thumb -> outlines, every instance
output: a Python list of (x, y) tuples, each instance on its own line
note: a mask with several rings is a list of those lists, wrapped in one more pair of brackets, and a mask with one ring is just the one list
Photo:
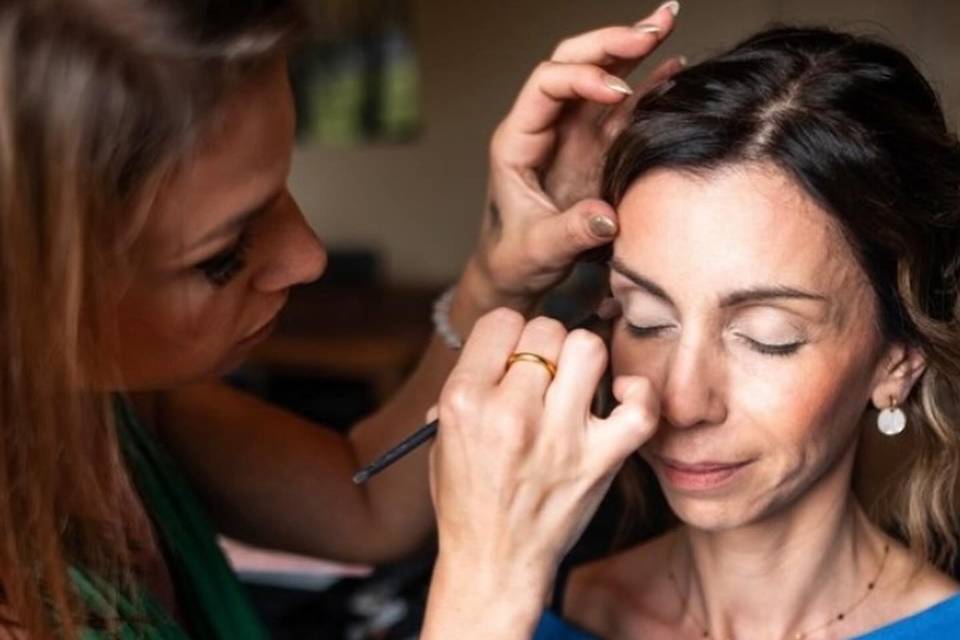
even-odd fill
[(538, 254), (548, 256), (552, 266), (559, 267), (570, 265), (584, 252), (610, 243), (620, 231), (616, 213), (610, 205), (598, 199), (586, 199), (575, 204), (566, 211), (540, 219), (531, 230), (533, 243), (539, 248)]
[(606, 419), (594, 421), (591, 436), (597, 443), (597, 448), (607, 456), (604, 460), (605, 465), (618, 464), (644, 444), (654, 433), (658, 424), (660, 411), (659, 400), (652, 385), (648, 379), (637, 376), (620, 376), (614, 382), (613, 389), (614, 395), (620, 403)]

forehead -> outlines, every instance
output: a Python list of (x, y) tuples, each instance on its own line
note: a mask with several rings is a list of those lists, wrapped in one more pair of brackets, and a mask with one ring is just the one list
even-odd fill
[(144, 230), (143, 239), (159, 254), (169, 256), (237, 214), (252, 206), (285, 184), (289, 170), (295, 130), (295, 114), (284, 62), (278, 60), (239, 86), (223, 103), (213, 117), (207, 133), (199, 141), (192, 154), (183, 161), (158, 194), (158, 200)]
[(618, 209), (622, 229), (613, 248), (618, 259), (667, 287), (700, 285), (717, 295), (736, 288), (770, 284), (798, 287), (828, 293), (865, 283), (855, 258), (833, 219), (783, 173), (769, 166), (738, 166), (701, 175), (669, 170), (654, 171), (638, 179), (628, 190)]

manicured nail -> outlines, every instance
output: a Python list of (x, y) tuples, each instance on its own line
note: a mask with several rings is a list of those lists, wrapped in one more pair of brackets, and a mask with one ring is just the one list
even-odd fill
[(622, 312), (622, 308), (618, 300), (611, 297), (603, 300), (597, 308), (596, 315), (603, 320), (608, 320), (617, 317)]
[(594, 235), (601, 238), (611, 238), (615, 236), (617, 232), (617, 226), (615, 222), (606, 216), (598, 215), (593, 217), (589, 221), (589, 228)]
[(658, 25), (644, 22), (640, 22), (632, 26), (634, 30), (640, 33), (649, 34), (657, 34), (661, 33), (661, 29)]
[(676, 0), (672, 0), (661, 5), (660, 9), (666, 8), (676, 17), (680, 11), (680, 3)]
[(670, 79), (663, 82), (659, 85), (655, 87), (651, 90), (651, 93), (657, 96), (663, 95), (675, 86), (675, 80)]
[(604, 78), (605, 85), (612, 90), (627, 95), (632, 95), (633, 91), (627, 83), (617, 76), (607, 75)]

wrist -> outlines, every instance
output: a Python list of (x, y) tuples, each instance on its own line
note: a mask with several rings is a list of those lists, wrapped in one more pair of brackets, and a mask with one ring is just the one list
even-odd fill
[[(431, 585), (427, 624), (425, 628), (439, 631), (457, 629), (457, 638), (530, 638), (543, 611), (553, 577), (552, 571), (545, 571), (539, 567), (528, 570), (515, 564), (480, 563), (474, 555), (454, 557), (441, 551), (434, 569)], [(435, 637), (451, 637), (447, 634), (438, 633)], [(434, 637), (430, 634), (423, 637)]]
[(437, 333), (446, 345), (458, 350), (469, 335), (474, 323), (483, 315), (497, 308), (506, 307), (514, 310), (528, 317), (534, 313), (542, 296), (527, 294), (506, 292), (496, 286), (492, 279), (485, 272), (474, 256), (470, 259), (456, 284), (436, 300), (433, 310), (433, 322)]
[(530, 316), (536, 309), (542, 296), (519, 292), (511, 292), (500, 289), (474, 256), (468, 262), (457, 284), (457, 294), (454, 298), (451, 313), (458, 321), (462, 321), (471, 326), (476, 319), (496, 308), (505, 307), (512, 309), (526, 316)]

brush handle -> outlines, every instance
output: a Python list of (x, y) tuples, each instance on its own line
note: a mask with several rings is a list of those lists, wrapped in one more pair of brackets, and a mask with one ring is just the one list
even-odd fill
[(361, 484), (416, 448), (431, 439), (436, 435), (438, 427), (438, 420), (434, 420), (420, 428), (410, 436), (356, 473), (353, 477), (354, 484)]

